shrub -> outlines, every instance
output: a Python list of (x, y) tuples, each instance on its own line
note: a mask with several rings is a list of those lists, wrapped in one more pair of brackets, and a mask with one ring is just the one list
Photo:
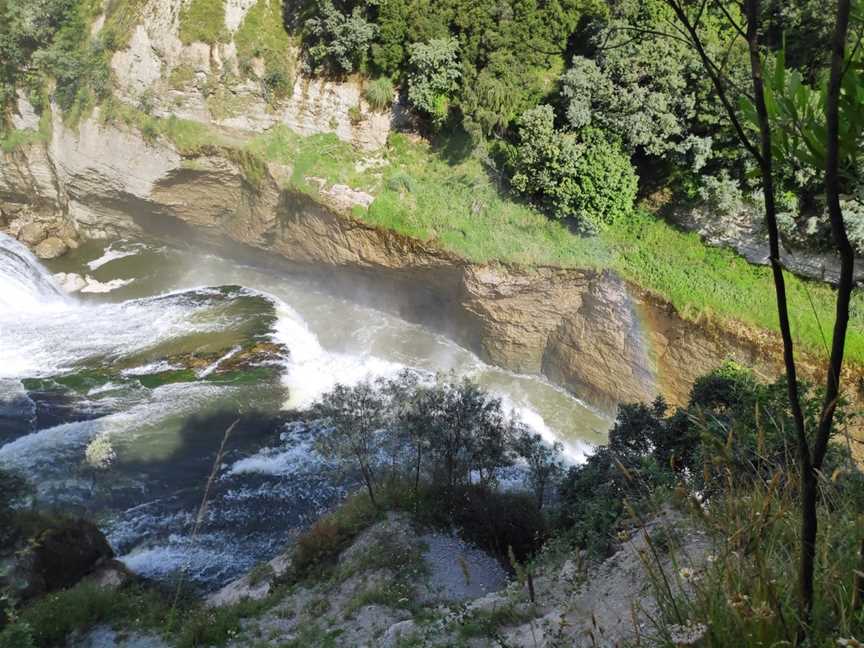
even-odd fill
[(292, 559), (292, 567), (295, 576), (302, 579), (320, 577), (328, 567), (333, 565), (341, 552), (348, 547), (355, 537), (378, 519), (378, 511), (366, 495), (358, 493), (347, 498), (336, 510), (315, 522), (310, 529), (297, 538)]
[(410, 49), (410, 70), (408, 76), (408, 98), (414, 107), (430, 116), (438, 123), (443, 122), (449, 110), (450, 99), (457, 86), (457, 82), (461, 75), (458, 66), (458, 41), (453, 38), (438, 38), (425, 43), (414, 43)]
[(294, 82), (294, 69), (295, 63), (291, 48), (291, 42), (283, 22), (283, 0), (258, 0), (247, 13), (240, 27), (234, 37), (239, 60), (248, 64), (254, 58), (263, 59), (265, 66), (265, 73), (262, 81), (267, 101), (282, 99), (289, 94)]
[(395, 90), (393, 83), (388, 77), (381, 77), (368, 83), (364, 90), (364, 97), (373, 111), (382, 112), (389, 110), (393, 102)]
[(351, 14), (344, 14), (337, 9), (332, 0), (317, 0), (315, 15), (307, 20), (305, 26), (307, 33), (307, 54), (313, 69), (327, 68), (336, 73), (347, 74), (364, 67), (367, 51), (378, 30), (376, 25), (366, 20), (360, 6), (355, 6)]
[(521, 118), (519, 132), (520, 141), (511, 164), (513, 188), (537, 201), (553, 218), (574, 218), (585, 231), (595, 231), (632, 212), (638, 184), (635, 172), (628, 158), (617, 145), (608, 141), (601, 132), (588, 128), (578, 133), (559, 131), (554, 126), (554, 111), (550, 105), (542, 105), (525, 113)]
[(168, 605), (158, 594), (134, 587), (117, 591), (103, 588), (93, 583), (84, 582), (70, 589), (45, 596), (20, 611), (19, 623), (30, 627), (35, 645), (40, 646), (61, 645), (72, 632), (85, 630), (99, 623), (122, 623), (127, 626), (154, 627), (161, 625), (167, 615)]

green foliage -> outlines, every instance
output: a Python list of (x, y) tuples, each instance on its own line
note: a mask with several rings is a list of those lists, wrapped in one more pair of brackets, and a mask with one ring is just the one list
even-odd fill
[[(370, 70), (393, 78), (417, 75), (417, 62), (410, 61), (416, 48), (444, 47), (454, 53), (439, 64), (424, 66), (413, 103), (424, 113), (440, 121), (454, 105), (461, 110), (464, 126), (481, 137), (508, 127), (515, 117), (553, 91), (571, 36), (585, 17), (605, 13), (605, 3), (595, 0), (558, 0), (551, 2), (536, 0), (388, 0), (384, 2), (369, 0), (347, 0), (335, 4), (327, 0), (296, 0), (289, 13), (303, 18), (293, 20), (302, 32), (307, 53), (314, 68), (322, 67), (320, 61), (334, 58), (326, 51), (329, 44), (339, 41), (335, 28), (353, 20), (364, 35), (372, 34), (367, 40), (354, 39), (352, 45), (363, 49), (352, 56), (367, 65)], [(436, 85), (434, 77), (437, 71), (443, 78)], [(336, 72), (346, 71), (345, 66), (336, 65)], [(426, 53), (436, 55), (435, 49)], [(358, 69), (356, 62), (350, 69)]]
[(381, 112), (385, 112), (389, 110), (392, 105), (394, 100), (395, 90), (393, 83), (388, 77), (380, 77), (368, 83), (364, 89), (364, 97), (374, 111)]
[[(112, 51), (124, 50), (128, 46), (135, 27), (141, 20), (143, 10), (148, 0), (112, 0), (104, 4), (104, 11), (105, 21), (100, 34), (106, 48)], [(102, 2), (96, 2), (96, 13), (102, 10)]]
[(265, 74), (262, 81), (268, 97), (278, 101), (289, 94), (293, 85), (295, 61), (291, 49), (291, 39), (283, 26), (283, 0), (258, 0), (247, 13), (240, 27), (234, 36), (241, 68), (248, 67), (254, 57), (264, 60)]
[(0, 648), (37, 648), (34, 640), (32, 628), (25, 622), (20, 622), (14, 614), (8, 621), (8, 625), (0, 631)]
[(22, 635), (29, 630), (35, 646), (49, 646), (64, 645), (66, 639), (73, 631), (84, 631), (100, 623), (121, 623), (130, 629), (154, 628), (161, 624), (167, 612), (167, 604), (158, 594), (134, 587), (116, 591), (85, 582), (67, 590), (45, 596), (20, 611), (17, 622), (0, 635), (0, 646), (6, 635)]
[(15, 521), (14, 507), (31, 491), (26, 479), (16, 473), (0, 469), (0, 543), (4, 544), (10, 541), (17, 533)]
[[(78, 115), (88, 110), (107, 94), (109, 78), (107, 56), (101, 41), (88, 39), (91, 11), (87, 3), (76, 0), (45, 0), (35, 3), (18, 0), (6, 0), (0, 3), (0, 106), (7, 107), (13, 101), (16, 87), (23, 85), (41, 89), (45, 76), (56, 80), (54, 97), (62, 110)], [(46, 107), (40, 103), (37, 109)]]
[(334, 565), (340, 553), (363, 531), (379, 519), (379, 511), (365, 493), (359, 493), (349, 497), (334, 511), (316, 521), (309, 530), (300, 535), (297, 539), (292, 557), (292, 569), (295, 577), (300, 579), (319, 578), (326, 574), (328, 569)]
[(174, 645), (178, 648), (197, 648), (203, 646), (223, 646), (235, 637), (240, 631), (242, 627), (242, 621), (247, 618), (258, 616), (272, 604), (268, 599), (258, 600), (244, 599), (235, 604), (216, 608), (210, 607), (204, 607), (181, 611), (182, 619), (180, 626), (176, 631), (171, 631), (174, 641)]
[(408, 77), (408, 97), (414, 107), (430, 115), (435, 121), (440, 122), (447, 117), (451, 96), (456, 88), (456, 83), (460, 76), (458, 65), (458, 42), (453, 38), (434, 39), (427, 43), (416, 43), (410, 47), (410, 69)]
[(489, 610), (485, 609), (470, 609), (458, 619), (457, 631), (460, 637), (467, 639), (479, 637), (495, 637), (499, 629), (504, 626), (516, 626), (527, 622), (532, 619), (532, 614), (516, 609), (513, 605), (504, 605)]
[[(685, 619), (693, 625), (701, 624), (704, 636), (697, 644), (709, 648), (724, 648), (731, 645), (752, 648), (773, 645), (794, 645), (800, 612), (797, 579), (792, 576), (797, 568), (798, 557), (796, 549), (800, 541), (799, 499), (794, 485), (779, 486), (773, 481), (758, 481), (707, 502), (703, 509), (694, 505), (693, 512), (703, 524), (713, 542), (713, 552), (695, 577), (685, 582), (687, 596), (671, 596), (663, 581), (682, 584), (680, 573), (669, 570), (662, 576), (656, 564), (651, 565), (652, 583), (651, 591), (661, 605), (655, 628), (659, 637), (673, 637)], [(819, 486), (821, 497), (818, 516), (820, 550), (815, 553), (815, 604), (808, 625), (807, 646), (855, 645), (855, 640), (840, 642), (863, 634), (864, 622), (860, 611), (853, 608), (853, 590), (856, 571), (860, 571), (859, 545), (864, 529), (860, 518), (862, 475), (856, 468), (852, 467), (841, 478), (821, 477)], [(685, 565), (688, 557), (679, 551), (674, 559)]]
[(528, 480), (535, 493), (537, 500), (538, 509), (543, 507), (546, 493), (556, 481), (563, 471), (563, 465), (560, 459), (560, 455), (563, 451), (563, 445), (556, 441), (551, 446), (545, 443), (541, 435), (530, 432), (526, 427), (517, 430), (513, 442), (514, 452), (526, 462), (529, 471)]
[(230, 37), (225, 22), (225, 5), (223, 0), (192, 0), (184, 4), (180, 13), (180, 20), (179, 37), (184, 44), (188, 45), (194, 42), (201, 42), (213, 45), (222, 42), (227, 42)]
[(307, 50), (310, 66), (314, 69), (322, 69), (341, 74), (351, 73), (364, 68), (369, 47), (377, 32), (377, 26), (367, 20), (361, 6), (355, 6), (349, 14), (342, 13), (334, 4), (333, 0), (315, 0), (315, 12), (305, 23)]
[(543, 105), (526, 112), (521, 118), (519, 134), (520, 142), (514, 157), (512, 183), (514, 189), (535, 199), (555, 218), (574, 218), (585, 230), (599, 229), (631, 213), (636, 196), (637, 178), (628, 158), (596, 130), (587, 129), (578, 134), (555, 130), (552, 106)]
[[(785, 379), (769, 384), (760, 383), (750, 371), (730, 362), (694, 382), (687, 406), (670, 413), (665, 402), (659, 398), (652, 404), (621, 404), (607, 444), (592, 455), (584, 465), (571, 468), (560, 489), (562, 519), (570, 537), (596, 555), (604, 556), (614, 545), (614, 530), (624, 512), (624, 502), (631, 506), (647, 505), (653, 496), (676, 484), (708, 501), (767, 482), (793, 487), (797, 480), (797, 448), (790, 441), (788, 431), (794, 427), (788, 403)], [(809, 430), (814, 428), (821, 410), (821, 392), (802, 384), (802, 400)], [(828, 475), (853, 467), (848, 449), (840, 444), (832, 444), (827, 457), (824, 473)], [(835, 431), (845, 431), (849, 418), (841, 401)]]
[[(572, 66), (561, 79), (561, 92), (565, 101), (567, 118), (573, 129), (593, 125), (619, 137), (627, 150), (684, 161), (681, 157), (702, 141), (715, 130), (720, 108), (713, 103), (712, 88), (696, 52), (680, 39), (664, 36), (674, 19), (672, 11), (663, 0), (625, 0), (615, 3), (608, 19), (596, 21), (595, 34), (589, 37), (592, 49), (590, 57), (578, 56), (573, 59)], [(714, 15), (718, 11), (712, 6), (703, 13), (700, 33), (713, 59), (727, 61), (736, 81), (746, 81), (745, 49), (728, 24)]]

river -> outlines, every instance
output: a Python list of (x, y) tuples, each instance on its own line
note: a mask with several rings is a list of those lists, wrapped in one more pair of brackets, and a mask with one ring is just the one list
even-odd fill
[[(297, 532), (334, 504), (350, 487), (312, 447), (318, 424), (303, 412), (333, 385), (392, 375), (406, 368), (421, 372), (449, 372), (474, 379), (503, 400), (507, 408), (547, 439), (564, 442), (567, 460), (576, 462), (605, 437), (610, 421), (592, 407), (537, 376), (518, 375), (484, 364), (472, 353), (441, 335), (383, 312), (323, 292), (305, 278), (247, 265), (178, 243), (146, 239), (88, 243), (60, 259), (43, 265), (16, 241), (0, 233), (0, 467), (19, 471), (32, 482), (38, 506), (94, 518), (120, 557), (133, 571), (158, 580), (172, 580), (181, 569), (204, 590), (215, 588), (281, 551)], [(55, 273), (87, 276), (85, 292), (66, 294)], [(196, 533), (196, 515), (212, 470), (208, 504)], [(223, 439), (225, 452), (213, 470)], [(226, 441), (225, 430), (239, 420)]]

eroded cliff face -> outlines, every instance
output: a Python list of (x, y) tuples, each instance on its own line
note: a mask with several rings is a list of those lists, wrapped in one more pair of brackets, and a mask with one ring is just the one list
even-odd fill
[[(4, 156), (0, 174), (0, 200), (6, 229), (19, 236), (33, 222), (47, 223), (77, 237), (109, 237), (140, 231), (197, 238), (209, 244), (232, 247), (231, 254), (252, 254), (257, 262), (279, 264), (356, 300), (374, 304), (441, 331), (478, 353), (486, 361), (517, 372), (540, 373), (590, 402), (611, 409), (617, 402), (652, 399), (659, 393), (675, 404), (686, 400), (692, 381), (729, 358), (742, 362), (768, 378), (781, 372), (775, 337), (687, 322), (666, 304), (606, 271), (470, 264), (431, 245), (367, 225), (348, 216), (354, 193), (322, 185), (314, 196), (283, 187), (279, 182), (291, 169), (271, 164), (261, 183), (250, 184), (239, 165), (218, 152), (188, 160), (166, 144), (147, 144), (137, 132), (99, 123), (97, 114), (73, 132), (56, 119), (50, 143), (29, 145)], [(816, 366), (805, 365), (803, 374), (814, 373)]]
[[(362, 78), (351, 78), (337, 81), (310, 77), (303, 73), (298, 50), (291, 45), (285, 54), (283, 82), (289, 84), (284, 97), (274, 98), (267, 88), (267, 71), (264, 59), (256, 57), (244, 61), (238, 51), (238, 35), (248, 14), (256, 6), (256, 0), (225, 0), (225, 41), (212, 44), (197, 42), (185, 44), (181, 39), (180, 23), (183, 0), (149, 0), (143, 6), (126, 48), (114, 53), (111, 64), (117, 98), (133, 106), (146, 106), (148, 112), (159, 117), (175, 116), (213, 125), (258, 132), (282, 123), (302, 135), (330, 132), (360, 148), (377, 149), (385, 144), (393, 121), (405, 118), (395, 97), (388, 111), (372, 110), (364, 98)], [(95, 34), (102, 26), (99, 21), (92, 27)]]

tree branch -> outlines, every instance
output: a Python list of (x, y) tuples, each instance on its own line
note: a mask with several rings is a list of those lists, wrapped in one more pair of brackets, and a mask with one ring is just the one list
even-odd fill
[(845, 49), (850, 13), (850, 0), (838, 0), (838, 11), (832, 46), (831, 70), (826, 101), (827, 151), (826, 159), (825, 189), (833, 240), (842, 258), (831, 353), (826, 379), (826, 390), (814, 448), (813, 464), (815, 469), (820, 469), (827, 449), (839, 395), (839, 389), (849, 317), (849, 309), (853, 287), (854, 251), (848, 238), (840, 202), (840, 143), (839, 139), (840, 121), (839, 108), (845, 65)]

